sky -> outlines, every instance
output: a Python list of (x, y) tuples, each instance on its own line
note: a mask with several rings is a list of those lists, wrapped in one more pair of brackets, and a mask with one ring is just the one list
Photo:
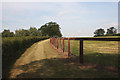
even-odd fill
[(95, 30), (101, 28), (105, 29), (105, 31), (112, 26), (118, 29), (118, 3), (116, 2), (3, 2), (2, 5), (2, 13), (0, 11), (0, 14), (2, 14), (2, 18), (0, 18), (0, 22), (2, 20), (2, 28), (0, 31), (0, 32), (4, 30), (5, 29), (10, 29), (10, 31), (14, 31), (20, 29), (28, 29), (31, 27), (36, 27), (37, 29), (41, 27), (42, 25), (51, 21), (58, 23), (60, 25), (62, 34), (63, 34), (63, 37), (79, 37), (94, 36), (94, 34)]

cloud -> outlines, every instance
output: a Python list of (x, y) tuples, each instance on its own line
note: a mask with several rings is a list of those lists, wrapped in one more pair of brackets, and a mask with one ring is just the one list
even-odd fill
[(61, 11), (56, 15), (58, 16), (62, 16), (68, 13), (67, 11)]

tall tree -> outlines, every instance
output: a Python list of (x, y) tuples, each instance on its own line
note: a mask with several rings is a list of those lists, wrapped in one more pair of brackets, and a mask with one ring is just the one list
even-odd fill
[(9, 29), (7, 30), (5, 29), (2, 33), (2, 37), (13, 37), (14, 35), (14, 33), (12, 31), (11, 33)]
[(15, 36), (19, 37), (22, 36), (29, 36), (29, 34), (30, 34), (28, 30), (20, 29), (15, 31)]
[(39, 31), (34, 27), (30, 27), (29, 32), (31, 37), (32, 36), (41, 36), (41, 32)]
[(59, 24), (58, 24), (55, 22), (51, 22), (47, 23), (43, 25), (38, 29), (42, 34), (42, 36), (47, 36), (47, 35), (51, 37), (61, 37), (62, 35), (60, 31), (60, 29)]
[(101, 29), (98, 29), (94, 32), (95, 36), (94, 34), (95, 38), (97, 36), (103, 36), (105, 32), (104, 29), (100, 28)]
[(106, 35), (112, 35), (117, 34), (117, 29), (113, 27), (109, 27), (111, 28), (107, 29), (107, 31)]

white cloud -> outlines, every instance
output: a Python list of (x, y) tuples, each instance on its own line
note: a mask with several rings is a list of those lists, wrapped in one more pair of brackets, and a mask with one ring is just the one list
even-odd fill
[(56, 15), (59, 16), (64, 16), (62, 15), (69, 13), (66, 11), (61, 11)]

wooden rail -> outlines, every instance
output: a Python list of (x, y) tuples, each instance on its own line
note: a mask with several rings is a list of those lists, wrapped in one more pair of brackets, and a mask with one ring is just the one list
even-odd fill
[[(70, 40), (79, 40), (80, 41), (79, 50), (79, 59), (81, 64), (83, 64), (83, 42), (84, 40), (95, 41), (120, 41), (120, 38), (56, 38), (52, 37), (51, 39), (50, 37), (50, 43), (56, 47), (58, 49), (58, 41), (59, 39), (59, 48), (61, 48), (61, 40), (63, 40), (63, 48), (62, 49), (64, 53), (64, 40), (68, 40), (68, 58), (70, 55)], [(56, 46), (56, 45), (57, 45), (57, 46)]]

